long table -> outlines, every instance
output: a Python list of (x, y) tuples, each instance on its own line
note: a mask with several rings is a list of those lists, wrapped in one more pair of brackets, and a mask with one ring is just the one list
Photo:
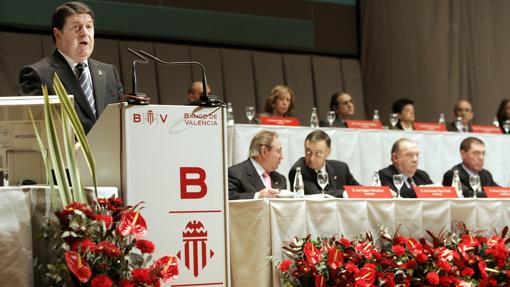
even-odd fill
[(272, 255), (281, 260), (283, 242), (291, 240), (295, 236), (301, 237), (311, 233), (314, 237), (337, 234), (352, 239), (357, 235), (370, 231), (376, 236), (381, 225), (393, 232), (398, 228), (402, 235), (420, 237), (425, 235), (425, 231), (439, 232), (443, 228), (450, 231), (452, 223), (462, 221), (472, 230), (500, 230), (510, 222), (510, 200), (476, 199), (429, 200), (409, 199), (370, 200), (338, 199), (281, 199), (261, 200), (242, 200), (230, 202), (230, 230), (231, 272), (232, 286), (279, 286), (279, 278), (267, 257)]
[[(493, 174), (495, 180), (499, 185), (506, 186), (510, 178), (510, 171), (508, 167), (510, 162), (510, 136), (506, 135), (445, 132), (426, 132), (382, 130), (368, 130), (333, 128), (321, 128), (332, 138), (332, 151), (329, 158), (344, 161), (349, 165), (351, 172), (360, 183), (367, 185), (371, 184), (374, 171), (378, 170), (387, 166), (391, 163), (390, 153), (393, 143), (400, 138), (404, 137), (414, 140), (420, 148), (420, 159), (419, 168), (428, 172), (434, 182), (440, 184), (444, 173), (453, 166), (461, 161), (459, 150), (461, 141), (469, 136), (475, 136), (485, 141), (487, 153), (484, 166)], [(292, 127), (249, 125), (235, 125), (228, 128), (229, 165), (236, 164), (248, 158), (248, 151), (250, 142), (254, 135), (262, 130), (268, 130), (276, 132), (279, 136), (282, 142), (284, 158), (277, 171), (287, 176), (290, 169), (295, 162), (304, 155), (304, 141), (307, 135), (315, 129), (307, 127)]]

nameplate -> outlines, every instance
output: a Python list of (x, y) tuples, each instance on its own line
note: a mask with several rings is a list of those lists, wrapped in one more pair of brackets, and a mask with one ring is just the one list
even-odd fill
[(432, 187), (418, 186), (414, 188), (414, 190), (417, 196), (417, 198), (456, 198), (458, 197), (456, 193), (454, 188), (450, 186), (442, 187)]
[(372, 129), (381, 130), (383, 129), (382, 125), (380, 121), (358, 120), (346, 120), (346, 124), (348, 128), (365, 129)]
[(350, 199), (357, 198), (355, 199), (364, 198), (392, 198), (392, 195), (390, 191), (388, 186), (344, 186), (344, 188), (347, 194)]
[(478, 133), (485, 133), (498, 134), (502, 134), (502, 132), (500, 128), (493, 125), (472, 125), (472, 128), (473, 132)]
[(440, 132), (447, 131), (445, 124), (434, 123), (424, 122), (414, 122), (413, 124), (414, 130), (421, 131), (436, 131)]
[(298, 118), (292, 117), (278, 117), (260, 116), (259, 119), (259, 123), (263, 125), (270, 125), (289, 126), (300, 126), (300, 123)]
[(483, 189), (485, 192), (488, 198), (510, 198), (510, 188), (506, 187), (483, 187)]

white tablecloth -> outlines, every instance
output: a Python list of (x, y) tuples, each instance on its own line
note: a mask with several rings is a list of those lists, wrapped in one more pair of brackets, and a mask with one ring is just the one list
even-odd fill
[(339, 234), (353, 240), (356, 235), (370, 231), (376, 236), (381, 225), (394, 231), (400, 226), (400, 233), (407, 236), (425, 236), (425, 229), (437, 233), (443, 228), (450, 231), (452, 222), (464, 221), (471, 230), (500, 230), (510, 222), (510, 200), (477, 199), (431, 200), (410, 199), (394, 200), (367, 200), (329, 199), (323, 200), (299, 199), (282, 199), (264, 200), (250, 200), (230, 201), (230, 233), (231, 269), (232, 286), (279, 286), (279, 279), (277, 273), (273, 271), (267, 256), (272, 255), (281, 259), (282, 243), (291, 239), (295, 236), (303, 236), (310, 234), (317, 236)]
[[(398, 138), (406, 137), (416, 141), (421, 151), (419, 168), (427, 171), (435, 183), (441, 183), (443, 174), (449, 169), (461, 161), (459, 150), (460, 144), (465, 137), (476, 136), (485, 142), (487, 152), (485, 166), (493, 175), (496, 182), (500, 185), (506, 186), (510, 178), (510, 171), (508, 167), (510, 162), (510, 136), (506, 135), (442, 132), (426, 132), (382, 130), (367, 130), (332, 128), (321, 128), (332, 138), (332, 152), (329, 158), (344, 161), (349, 165), (351, 172), (360, 183), (367, 185), (371, 184), (374, 171), (386, 167), (391, 163), (390, 156), (391, 147)], [(286, 176), (291, 167), (300, 157), (304, 156), (304, 141), (306, 137), (313, 129), (308, 127), (292, 127), (245, 125), (235, 125), (228, 128), (229, 165), (235, 164), (247, 159), (250, 141), (256, 133), (264, 129), (276, 132), (282, 141), (284, 159), (281, 163), (278, 171)]]

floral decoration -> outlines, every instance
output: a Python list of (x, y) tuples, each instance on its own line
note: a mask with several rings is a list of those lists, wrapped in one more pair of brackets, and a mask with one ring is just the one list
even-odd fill
[(125, 207), (120, 197), (119, 198), (100, 199), (92, 206), (83, 203), (73, 202), (56, 213), (56, 220), (50, 220), (43, 232), (51, 247), (51, 263), (44, 266), (47, 283), (52, 286), (73, 286), (110, 287), (114, 286), (123, 287), (139, 287), (160, 286), (161, 282), (170, 282), (176, 279), (179, 273), (177, 258), (173, 256), (164, 256), (152, 263), (152, 254), (155, 250), (154, 244), (150, 241), (143, 238), (147, 231), (147, 225), (140, 211), (140, 204), (133, 207)]
[(463, 224), (457, 224), (456, 231), (448, 233), (443, 231), (436, 235), (428, 231), (429, 239), (406, 237), (397, 233), (390, 235), (387, 230), (381, 229), (380, 240), (375, 242), (370, 233), (365, 234), (352, 241), (346, 238), (333, 236), (314, 239), (309, 235), (303, 238), (295, 238), (284, 246), (284, 260), (280, 262), (272, 257), (281, 275), (284, 286), (349, 286), (360, 287), (383, 286), (481, 286), (510, 286), (510, 263), (508, 245), (510, 238), (507, 238), (508, 226), (499, 235), (485, 236), (480, 232), (472, 232)]

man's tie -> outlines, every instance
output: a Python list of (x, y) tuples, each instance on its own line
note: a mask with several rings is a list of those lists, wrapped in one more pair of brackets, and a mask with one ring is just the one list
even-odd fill
[(95, 100), (93, 95), (93, 91), (91, 81), (89, 75), (85, 70), (87, 66), (85, 63), (78, 63), (75, 68), (80, 87), (81, 87), (94, 114), (96, 116)]
[(410, 177), (407, 179), (409, 184), (413, 189), (417, 186), (414, 181), (414, 180)]
[(270, 176), (268, 172), (264, 171), (264, 173), (262, 175), (264, 179), (264, 184), (266, 188), (272, 188), (272, 185)]

